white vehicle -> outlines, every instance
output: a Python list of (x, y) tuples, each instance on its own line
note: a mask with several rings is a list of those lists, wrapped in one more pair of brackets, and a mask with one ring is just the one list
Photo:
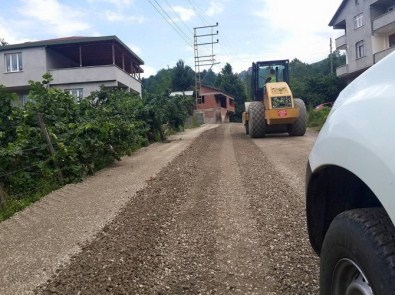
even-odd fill
[(395, 294), (395, 114), (395, 51), (359, 76), (340, 93), (315, 143), (310, 155), (306, 175), (306, 204), (308, 229), (311, 246), (320, 257), (320, 294), (369, 294), (382, 295)]

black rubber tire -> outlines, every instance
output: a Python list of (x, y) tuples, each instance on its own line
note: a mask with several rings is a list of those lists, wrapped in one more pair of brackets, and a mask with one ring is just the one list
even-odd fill
[[(386, 295), (395, 294), (395, 230), (394, 226), (383, 208), (366, 208), (347, 211), (340, 214), (333, 220), (326, 234), (321, 252), (320, 275), (320, 295), (336, 295), (340, 294), (345, 295), (344, 288), (351, 288), (357, 284), (362, 285), (364, 289), (370, 286), (369, 292), (356, 294), (365, 294)], [(367, 282), (360, 279), (365, 277)], [(359, 273), (359, 277), (355, 275)], [(342, 267), (346, 264), (347, 267)], [(340, 287), (335, 288), (336, 285)]]
[(303, 136), (306, 132), (307, 118), (307, 114), (305, 104), (302, 99), (296, 98), (295, 100), (294, 98), (294, 103), (295, 107), (299, 108), (299, 117), (293, 124), (289, 124), (288, 127), (288, 132), (290, 136)]
[(249, 134), (251, 138), (260, 138), (265, 136), (265, 128), (266, 124), (265, 117), (265, 112), (263, 102), (252, 102), (249, 106), (248, 110), (249, 118), (249, 124), (248, 128), (249, 130)]

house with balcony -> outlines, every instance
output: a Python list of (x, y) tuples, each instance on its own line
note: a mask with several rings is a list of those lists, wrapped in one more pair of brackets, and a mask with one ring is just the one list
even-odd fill
[(229, 115), (235, 112), (235, 102), (234, 98), (229, 95), (225, 93), (221, 90), (211, 86), (201, 85), (198, 95), (195, 113), (202, 114), (204, 124), (205, 123), (211, 124), (216, 123), (229, 123)]
[(145, 63), (131, 49), (115, 36), (104, 36), (100, 37), (70, 37), (2, 46), (0, 48), (0, 84), (4, 85), (6, 89), (15, 93), (19, 96), (22, 104), (28, 99), (29, 85), (28, 80), (42, 81), (42, 74), (51, 73), (53, 80), (49, 86), (60, 89), (70, 93), (78, 99), (88, 96), (93, 91), (99, 90), (101, 85), (109, 87), (118, 87), (137, 94), (141, 94), (141, 83), (140, 74), (144, 72), (141, 66)]
[(329, 24), (334, 29), (342, 30), (343, 34), (335, 40), (337, 49), (346, 53), (346, 65), (340, 67), (336, 69), (337, 76), (351, 81), (361, 73), (393, 51), (395, 51), (395, 0), (343, 0), (340, 5)]

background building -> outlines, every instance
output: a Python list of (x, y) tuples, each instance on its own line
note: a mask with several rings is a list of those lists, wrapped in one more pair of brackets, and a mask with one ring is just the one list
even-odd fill
[(29, 85), (28, 80), (41, 81), (43, 74), (50, 73), (54, 79), (49, 86), (69, 92), (78, 99), (89, 95), (92, 91), (99, 90), (100, 86), (119, 87), (134, 93), (141, 94), (141, 84), (140, 75), (144, 70), (140, 67), (145, 63), (134, 52), (115, 36), (104, 36), (102, 37), (71, 37), (10, 45), (0, 46), (0, 84), (4, 85), (7, 90), (17, 93), (23, 104), (28, 99)]
[(204, 123), (225, 123), (229, 122), (229, 115), (235, 112), (235, 105), (234, 98), (229, 95), (224, 93), (222, 90), (209, 86), (202, 85), (199, 92), (199, 96), (197, 100), (196, 111), (198, 113), (202, 113)]
[(344, 31), (345, 34), (336, 39), (336, 49), (346, 52), (346, 65), (337, 68), (336, 72), (337, 76), (349, 80), (353, 79), (374, 64), (390, 53), (395, 50), (395, 0), (343, 0), (329, 24), (335, 29), (339, 29)]

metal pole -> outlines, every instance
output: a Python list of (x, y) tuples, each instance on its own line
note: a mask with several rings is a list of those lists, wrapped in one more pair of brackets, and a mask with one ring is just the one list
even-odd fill
[[(198, 99), (200, 91), (201, 85), (201, 77), (200, 73), (201, 67), (206, 66), (210, 66), (211, 69), (217, 63), (215, 61), (214, 48), (214, 44), (219, 43), (218, 39), (214, 42), (214, 36), (219, 34), (217, 30), (214, 34), (213, 28), (218, 26), (218, 23), (214, 24), (216, 25), (197, 27), (194, 28), (194, 47), (195, 69), (195, 94), (196, 106), (198, 103)], [(199, 56), (199, 46), (204, 46), (207, 45), (211, 45), (211, 54), (209, 55)], [(200, 38), (204, 38), (205, 37), (211, 37), (211, 42), (207, 42), (199, 43), (198, 40)], [(203, 34), (198, 34), (198, 30), (205, 30), (203, 29), (210, 30), (207, 32), (203, 32)], [(204, 59), (208, 57), (210, 59)]]
[(332, 76), (333, 74), (333, 61), (332, 46), (332, 38), (330, 38), (330, 72)]

